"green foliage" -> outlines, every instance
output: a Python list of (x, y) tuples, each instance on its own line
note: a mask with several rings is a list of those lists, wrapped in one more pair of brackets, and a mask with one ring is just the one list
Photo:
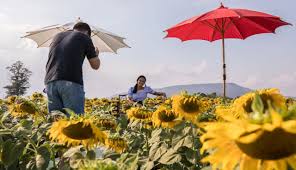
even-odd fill
[(25, 94), (27, 90), (30, 86), (29, 79), (32, 73), (29, 69), (25, 68), (24, 64), (20, 61), (18, 61), (9, 66), (5, 68), (10, 72), (10, 85), (8, 85), (4, 87), (6, 90), (6, 95), (9, 96), (15, 95), (17, 96), (21, 96)]
[[(94, 116), (97, 118), (105, 118), (116, 122), (116, 128), (112, 129), (97, 126), (103, 130), (111, 136), (116, 136), (125, 139), (127, 147), (124, 153), (117, 153), (103, 145), (99, 145), (92, 150), (84, 148), (83, 146), (67, 147), (49, 140), (47, 133), (52, 124), (52, 122), (60, 118), (66, 119), (65, 114), (60, 112), (54, 112), (49, 115), (45, 115), (39, 117), (27, 116), (23, 118), (13, 118), (8, 110), (9, 106), (6, 101), (0, 103), (3, 110), (0, 114), (0, 169), (16, 169), (40, 170), (47, 169), (54, 170), (58, 169), (65, 170), (75, 169), (88, 170), (96, 169), (109, 170), (125, 170), (180, 169), (200, 169), (205, 166), (200, 162), (202, 155), (198, 154), (201, 146), (199, 140), (198, 129), (194, 124), (184, 121), (171, 129), (157, 128), (151, 126), (151, 122), (142, 122), (138, 120), (130, 121), (125, 114), (113, 115), (115, 103), (119, 102), (105, 99), (104, 102), (97, 102), (103, 104), (97, 104), (90, 113), (85, 116)], [(155, 111), (159, 105), (164, 101), (157, 99), (149, 99), (146, 108), (151, 112)], [(46, 110), (46, 105), (45, 101), (25, 99), (32, 103), (39, 111)], [(199, 121), (211, 121), (216, 119), (212, 112), (208, 112), (199, 116)], [(65, 109), (68, 114), (72, 117), (78, 117), (75, 113), (69, 109)], [(289, 113), (295, 113), (295, 109), (291, 107)], [(296, 114), (289, 114), (290, 116)]]

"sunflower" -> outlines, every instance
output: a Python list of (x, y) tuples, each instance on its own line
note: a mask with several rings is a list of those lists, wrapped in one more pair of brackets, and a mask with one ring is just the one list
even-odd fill
[(230, 170), (235, 169), (238, 165), (241, 170), (254, 170), (258, 169), (263, 170), (286, 170), (289, 166), (294, 169), (296, 169), (296, 119), (284, 120), (282, 115), (288, 115), (281, 113), (269, 108), (268, 114), (271, 116), (270, 122), (258, 124), (251, 123), (249, 119), (238, 119), (233, 121), (225, 122), (208, 123), (203, 127), (206, 132), (202, 135), (201, 140), (202, 144), (201, 152), (209, 151), (209, 156), (205, 157), (202, 161), (211, 163), (214, 169)]
[(115, 120), (110, 117), (99, 117), (94, 119), (96, 120), (94, 121), (95, 123), (98, 127), (110, 130), (112, 129), (116, 129), (117, 125), (116, 120)]
[(234, 115), (236, 117), (234, 118), (248, 117), (248, 115), (252, 112), (252, 108), (251, 106), (253, 101), (254, 101), (256, 94), (258, 94), (262, 100), (264, 106), (264, 110), (265, 112), (268, 107), (268, 101), (270, 101), (271, 105), (278, 108), (286, 108), (286, 101), (285, 97), (280, 94), (278, 89), (273, 88), (269, 89), (265, 89), (247, 93), (244, 95), (235, 100), (231, 106), (229, 107), (220, 106), (216, 108), (216, 114), (220, 116), (225, 117)]
[(120, 153), (124, 152), (127, 148), (128, 147), (127, 144), (126, 140), (124, 138), (116, 136), (109, 136), (107, 140), (106, 141), (105, 145), (109, 148), (116, 151), (116, 152)]
[(92, 118), (81, 117), (77, 117), (69, 120), (65, 119), (61, 119), (53, 123), (51, 127), (48, 132), (49, 136), (52, 141), (56, 141), (61, 144), (67, 145), (68, 147), (82, 145), (86, 147), (87, 148), (91, 148), (95, 146), (96, 144), (100, 143), (104, 143), (104, 142), (106, 138), (106, 134), (97, 127), (94, 123)]
[(23, 100), (21, 99), (16, 101), (14, 102), (16, 103), (8, 105), (8, 110), (13, 117), (19, 117), (34, 116), (38, 116), (39, 114), (38, 108), (36, 106), (33, 102), (27, 100)]
[(144, 105), (150, 107), (154, 107), (163, 103), (164, 103), (165, 99), (165, 98), (161, 96), (158, 96), (154, 98), (148, 98), (144, 100)]
[(133, 121), (137, 120), (146, 122), (147, 121), (151, 119), (152, 114), (153, 113), (148, 110), (144, 108), (140, 107), (133, 107), (128, 110), (127, 111), (127, 115), (130, 120)]
[(14, 96), (9, 96), (6, 100), (7, 105), (11, 105), (14, 104), (17, 98), (17, 96), (13, 95)]
[(37, 102), (44, 102), (45, 100), (45, 98), (43, 94), (42, 93), (34, 92), (30, 97), (31, 100)]
[(182, 95), (173, 96), (172, 99), (172, 105), (173, 111), (179, 115), (180, 117), (184, 117), (187, 120), (191, 120), (189, 121), (195, 122), (197, 121), (197, 117), (202, 113), (207, 110), (202, 101), (199, 100), (197, 96), (192, 96), (185, 94), (180, 94)]
[(296, 104), (296, 100), (293, 98), (287, 98), (286, 103), (288, 107), (290, 106), (294, 106)]
[(153, 113), (152, 120), (153, 124), (155, 127), (172, 128), (178, 124), (182, 122), (181, 121), (177, 115), (169, 108), (164, 107), (166, 106), (159, 106), (157, 110)]
[(85, 105), (84, 103), (85, 107), (84, 109), (85, 113), (91, 113), (93, 111), (92, 106), (93, 108), (92, 100), (88, 99), (86, 99), (85, 101)]
[(80, 165), (78, 169), (79, 170), (118, 170), (119, 168), (118, 163), (115, 163), (117, 162), (110, 160), (112, 159), (106, 159), (102, 160), (84, 160)]
[(168, 99), (166, 99), (164, 103), (164, 104), (169, 105), (173, 104), (172, 103), (172, 99), (170, 98)]

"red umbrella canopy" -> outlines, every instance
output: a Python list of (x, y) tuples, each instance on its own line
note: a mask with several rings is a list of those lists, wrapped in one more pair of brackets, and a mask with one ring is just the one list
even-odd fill
[(244, 9), (233, 9), (225, 7), (221, 3), (221, 7), (215, 10), (211, 11), (199, 16), (197, 16), (182, 22), (173, 27), (166, 30), (168, 33), (166, 37), (173, 37), (181, 39), (183, 41), (197, 39), (210, 41), (210, 42), (224, 38), (228, 38), (245, 39), (250, 36), (257, 34), (266, 33), (275, 33), (276, 28), (285, 25), (290, 25), (289, 23), (282, 21), (279, 17), (260, 12)]

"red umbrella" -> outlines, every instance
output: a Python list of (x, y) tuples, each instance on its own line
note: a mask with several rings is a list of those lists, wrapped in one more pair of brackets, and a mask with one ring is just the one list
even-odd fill
[(223, 92), (224, 98), (226, 95), (226, 75), (225, 52), (225, 46), (224, 39), (228, 38), (245, 39), (250, 36), (257, 34), (266, 33), (275, 33), (276, 28), (285, 25), (292, 25), (288, 23), (283, 21), (279, 17), (260, 12), (253, 11), (244, 9), (231, 9), (223, 6), (221, 2), (221, 6), (217, 9), (204, 14), (199, 16), (197, 16), (182, 22), (173, 27), (165, 31), (169, 32), (165, 38), (169, 37), (173, 37), (181, 39), (183, 41), (198, 39), (212, 42), (216, 40), (222, 39), (223, 52)]

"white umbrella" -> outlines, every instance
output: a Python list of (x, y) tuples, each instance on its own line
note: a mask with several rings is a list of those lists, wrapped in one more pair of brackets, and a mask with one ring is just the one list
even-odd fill
[[(125, 48), (123, 47), (131, 48), (126, 44), (124, 42), (124, 38), (109, 32), (97, 27), (90, 25), (92, 31), (91, 36), (94, 46), (98, 48), (100, 52), (108, 52), (117, 53), (118, 48)], [(24, 38), (28, 38), (33, 40), (37, 43), (38, 47), (49, 47), (55, 35), (61, 32), (67, 31), (68, 30), (72, 30), (74, 25), (78, 22), (81, 22), (80, 18), (78, 18), (77, 22), (75, 22), (67, 23), (63, 25), (58, 25), (60, 24), (45, 27), (38, 30), (32, 31), (27, 32), (27, 35), (24, 36)]]

